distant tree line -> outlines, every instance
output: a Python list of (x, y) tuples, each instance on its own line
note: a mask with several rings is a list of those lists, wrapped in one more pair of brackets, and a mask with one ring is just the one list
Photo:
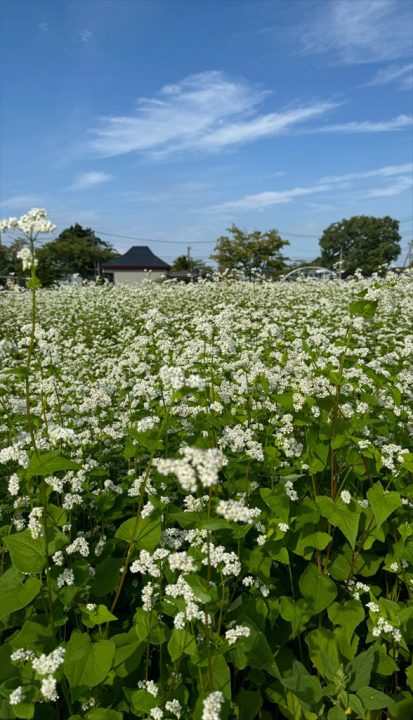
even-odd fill
[[(400, 243), (399, 222), (387, 216), (381, 218), (365, 216), (357, 216), (334, 223), (325, 229), (319, 241), (321, 252), (320, 256), (306, 265), (316, 264), (331, 269), (340, 268), (345, 274), (352, 273), (358, 268), (367, 273), (372, 273), (388, 266), (400, 253)], [(77, 273), (82, 279), (91, 280), (100, 274), (100, 265), (118, 254), (111, 244), (99, 238), (91, 228), (84, 228), (78, 222), (61, 232), (58, 237), (37, 249), (38, 275), (44, 286), (49, 286)], [(211, 257), (216, 263), (220, 271), (236, 271), (246, 278), (251, 280), (256, 274), (275, 279), (296, 266), (282, 252), (289, 243), (274, 228), (264, 232), (257, 230), (247, 232), (232, 224), (227, 233), (218, 238)], [(0, 244), (0, 276), (22, 276), (21, 262), (16, 255), (24, 244), (24, 240), (16, 239), (9, 245)], [(204, 262), (181, 254), (172, 264), (171, 272), (186, 273), (192, 276), (205, 276), (214, 270)]]

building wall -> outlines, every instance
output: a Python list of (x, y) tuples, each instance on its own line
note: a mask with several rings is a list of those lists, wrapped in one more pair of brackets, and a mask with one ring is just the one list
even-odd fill
[(127, 285), (133, 284), (140, 283), (145, 280), (154, 280), (159, 278), (163, 275), (165, 275), (165, 271), (153, 271), (149, 272), (134, 270), (113, 270), (114, 278), (114, 284), (129, 284)]

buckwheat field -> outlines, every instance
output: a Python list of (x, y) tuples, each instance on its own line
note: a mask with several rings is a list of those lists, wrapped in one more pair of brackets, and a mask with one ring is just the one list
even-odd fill
[(0, 295), (0, 479), (1, 483), (0, 674), (0, 718), (127, 720), (137, 717), (158, 720), (382, 719), (409, 720), (413, 715), (413, 585), (412, 322), (413, 272), (346, 281), (281, 283), (217, 280), (186, 285), (169, 282), (124, 286), (37, 288), (34, 263), (28, 290)]

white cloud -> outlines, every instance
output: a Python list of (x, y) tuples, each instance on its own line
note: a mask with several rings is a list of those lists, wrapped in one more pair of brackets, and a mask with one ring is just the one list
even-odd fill
[(10, 197), (4, 200), (2, 200), (0, 204), (2, 208), (23, 209), (29, 210), (30, 208), (39, 206), (43, 202), (41, 196), (34, 194), (19, 194)]
[(376, 133), (389, 132), (403, 130), (413, 125), (413, 117), (405, 115), (400, 115), (395, 118), (383, 121), (352, 121), (344, 123), (334, 124), (313, 128), (303, 131), (309, 133), (342, 133), (346, 134), (361, 133)]
[(224, 202), (213, 209), (256, 209), (260, 210), (270, 206), (287, 203), (296, 198), (320, 192), (325, 192), (330, 189), (329, 185), (316, 184), (308, 187), (299, 187), (281, 191), (271, 191), (260, 193), (253, 195), (248, 195), (239, 200)]
[(189, 149), (213, 150), (227, 146), (277, 134), (300, 123), (325, 114), (338, 104), (331, 102), (314, 102), (308, 105), (275, 113), (260, 114), (258, 107), (269, 93), (254, 87), (243, 81), (234, 81), (227, 78), (222, 72), (210, 71), (188, 77), (178, 84), (164, 87), (156, 98), (140, 98), (135, 113), (128, 116), (102, 118), (99, 128), (93, 130), (94, 138), (90, 144), (92, 150), (100, 156), (112, 156), (135, 152), (148, 152), (158, 157), (174, 151)]
[(43, 32), (48, 32), (48, 24), (45, 22), (41, 22), (39, 23), (38, 24), (38, 28)]
[(413, 7), (409, 0), (328, 0), (322, 0), (315, 4), (311, 3), (311, 18), (308, 14), (305, 22), (299, 30), (305, 53), (314, 53), (331, 52), (341, 62), (347, 64), (388, 61), (407, 56), (412, 53), (412, 23)]
[(320, 182), (325, 183), (331, 183), (364, 179), (369, 178), (384, 178), (409, 174), (413, 174), (413, 163), (409, 162), (404, 164), (387, 166), (367, 171), (363, 171), (334, 176), (326, 176), (321, 178)]
[(413, 186), (413, 177), (401, 177), (392, 184), (385, 187), (381, 188), (370, 189), (367, 193), (367, 197), (371, 198), (378, 197), (388, 197), (398, 195), (405, 191)]
[(409, 63), (404, 65), (390, 65), (383, 69), (379, 70), (371, 80), (367, 84), (367, 86), (381, 86), (393, 83), (397, 85), (400, 90), (409, 90), (413, 85), (413, 63)]
[(396, 178), (394, 183), (385, 187), (372, 189), (363, 193), (362, 197), (383, 197), (397, 195), (410, 188), (413, 184), (412, 174), (413, 170), (413, 163), (408, 163), (400, 165), (387, 166), (367, 171), (363, 171), (333, 176), (325, 176), (308, 187), (299, 187), (282, 190), (264, 192), (252, 195), (248, 195), (240, 199), (222, 203), (209, 209), (221, 211), (230, 210), (249, 210), (253, 209), (260, 210), (270, 206), (288, 203), (299, 197), (332, 191), (351, 189), (354, 184), (357, 192), (357, 181), (371, 178), (382, 179), (392, 177)]
[(79, 32), (78, 36), (81, 41), (85, 43), (89, 42), (93, 38), (93, 34), (89, 29), (85, 28), (80, 31)]
[(87, 172), (81, 173), (76, 177), (74, 182), (69, 189), (78, 191), (82, 190), (86, 190), (95, 186), (111, 180), (113, 176), (109, 174), (102, 171), (91, 171)]

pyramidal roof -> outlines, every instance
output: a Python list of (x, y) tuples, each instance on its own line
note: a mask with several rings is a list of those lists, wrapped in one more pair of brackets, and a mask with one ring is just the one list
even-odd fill
[(133, 246), (125, 253), (103, 263), (102, 264), (102, 268), (106, 270), (119, 270), (123, 269), (134, 270), (142, 270), (146, 269), (151, 270), (168, 270), (171, 266), (162, 260), (153, 253), (148, 246)]

